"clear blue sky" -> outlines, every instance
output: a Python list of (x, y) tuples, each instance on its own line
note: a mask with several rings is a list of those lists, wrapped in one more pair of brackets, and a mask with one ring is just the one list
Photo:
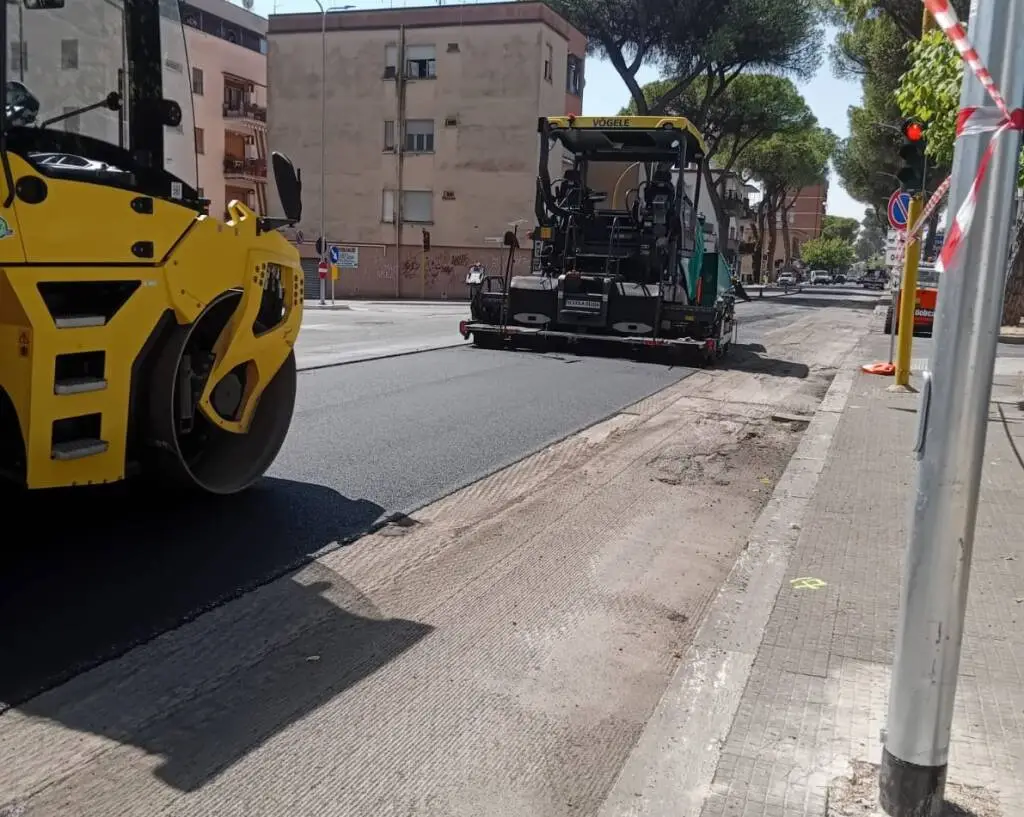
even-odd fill
[[(832, 74), (827, 55), (828, 45), (825, 45), (822, 64), (815, 76), (797, 85), (821, 124), (844, 138), (848, 133), (847, 109), (851, 105), (858, 104), (861, 96), (860, 84), (836, 79)], [(586, 67), (586, 84), (584, 96), (584, 113), (592, 115), (615, 114), (629, 102), (629, 93), (610, 63), (589, 57)], [(834, 215), (853, 217), (859, 220), (863, 217), (864, 205), (854, 201), (840, 186), (833, 172), (829, 191), (828, 212)], [(316, 4), (310, 0), (256, 0), (253, 11), (264, 16), (277, 12), (317, 11)], [(425, 5), (424, 0), (337, 0), (338, 5), (352, 5), (362, 10)], [(638, 74), (638, 80), (643, 83), (657, 79), (657, 73), (653, 68), (643, 67)], [(831, 43), (835, 35), (835, 31), (828, 31), (825, 42)], [(326, 4), (335, 5), (335, 0), (322, 0)]]

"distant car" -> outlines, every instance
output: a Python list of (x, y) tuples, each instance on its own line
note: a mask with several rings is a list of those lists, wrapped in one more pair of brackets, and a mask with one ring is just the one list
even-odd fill
[(815, 285), (826, 285), (831, 283), (832, 279), (828, 272), (824, 270), (815, 270), (811, 272), (810, 284)]
[(883, 270), (869, 270), (861, 279), (861, 285), (864, 289), (884, 291), (888, 282), (888, 276)]
[(794, 272), (787, 271), (780, 274), (777, 280), (777, 285), (785, 287), (794, 286), (798, 283)]
[(838, 273), (832, 276), (831, 282), (834, 284), (845, 284), (847, 281), (846, 276), (842, 273)]

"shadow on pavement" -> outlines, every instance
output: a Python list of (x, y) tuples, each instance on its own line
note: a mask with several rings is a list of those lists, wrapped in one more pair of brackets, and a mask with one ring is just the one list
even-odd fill
[(827, 308), (846, 308), (873, 311), (879, 303), (875, 298), (833, 296), (829, 293), (822, 292), (820, 297), (808, 297), (794, 294), (781, 296), (776, 301), (781, 305)]
[(765, 351), (763, 344), (734, 344), (725, 359), (716, 366), (716, 368), (753, 373), (761, 373), (779, 377), (789, 377), (803, 379), (808, 377), (811, 369), (805, 364), (768, 357), (758, 354)]
[(0, 494), (3, 507), (18, 507), (19, 536), (6, 536), (0, 547), (0, 712), (29, 698), (299, 566), (324, 547), (360, 535), (378, 519), (384, 509), (366, 500), (352, 500), (321, 486), (267, 478), (244, 494), (231, 497), (181, 497), (130, 484), (73, 490)]
[[(189, 642), (175, 633), (151, 655), (133, 656), (139, 665), (110, 679), (98, 678), (82, 697), (58, 690), (38, 697), (19, 707), (20, 712), (54, 721), (77, 731), (99, 735), (126, 745), (136, 746), (162, 761), (153, 774), (182, 793), (197, 790), (277, 734), (393, 660), (433, 631), (430, 626), (406, 620), (382, 619), (368, 598), (327, 568), (315, 562), (291, 578), (267, 585), (221, 613), (219, 620), (190, 634)], [(97, 773), (86, 766), (79, 774), (89, 775)], [(289, 748), (302, 753), (301, 744)]]

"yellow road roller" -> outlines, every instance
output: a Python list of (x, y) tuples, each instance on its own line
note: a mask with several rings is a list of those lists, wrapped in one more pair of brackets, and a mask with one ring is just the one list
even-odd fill
[(301, 323), (303, 284), (299, 255), (278, 230), (301, 218), (301, 177), (286, 157), (276, 152), (269, 159), (285, 216), (271, 219), (239, 201), (229, 201), (224, 219), (214, 218), (199, 187), (190, 73), (178, 3), (173, 0), (8, 0), (0, 62), (4, 114), (0, 139), (0, 471), (4, 478), (31, 489), (95, 485), (151, 473), (215, 494), (235, 494), (256, 482), (269, 468), (284, 442), (293, 414), (297, 380), (294, 347)]

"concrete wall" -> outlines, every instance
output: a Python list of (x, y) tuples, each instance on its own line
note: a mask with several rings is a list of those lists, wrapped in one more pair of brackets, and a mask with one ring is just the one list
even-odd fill
[[(508, 250), (496, 247), (476, 248), (433, 246), (421, 263), (422, 253), (406, 251), (400, 259), (394, 247), (359, 246), (359, 268), (341, 270), (335, 285), (335, 296), (348, 298), (468, 299), (465, 279), (471, 265), (480, 262), (490, 274), (504, 275)], [(319, 298), (316, 251), (310, 242), (299, 246), (303, 257), (307, 298)], [(530, 248), (525, 246), (517, 252), (513, 266), (513, 274), (529, 274)], [(330, 278), (326, 283), (326, 293), (330, 294)]]

